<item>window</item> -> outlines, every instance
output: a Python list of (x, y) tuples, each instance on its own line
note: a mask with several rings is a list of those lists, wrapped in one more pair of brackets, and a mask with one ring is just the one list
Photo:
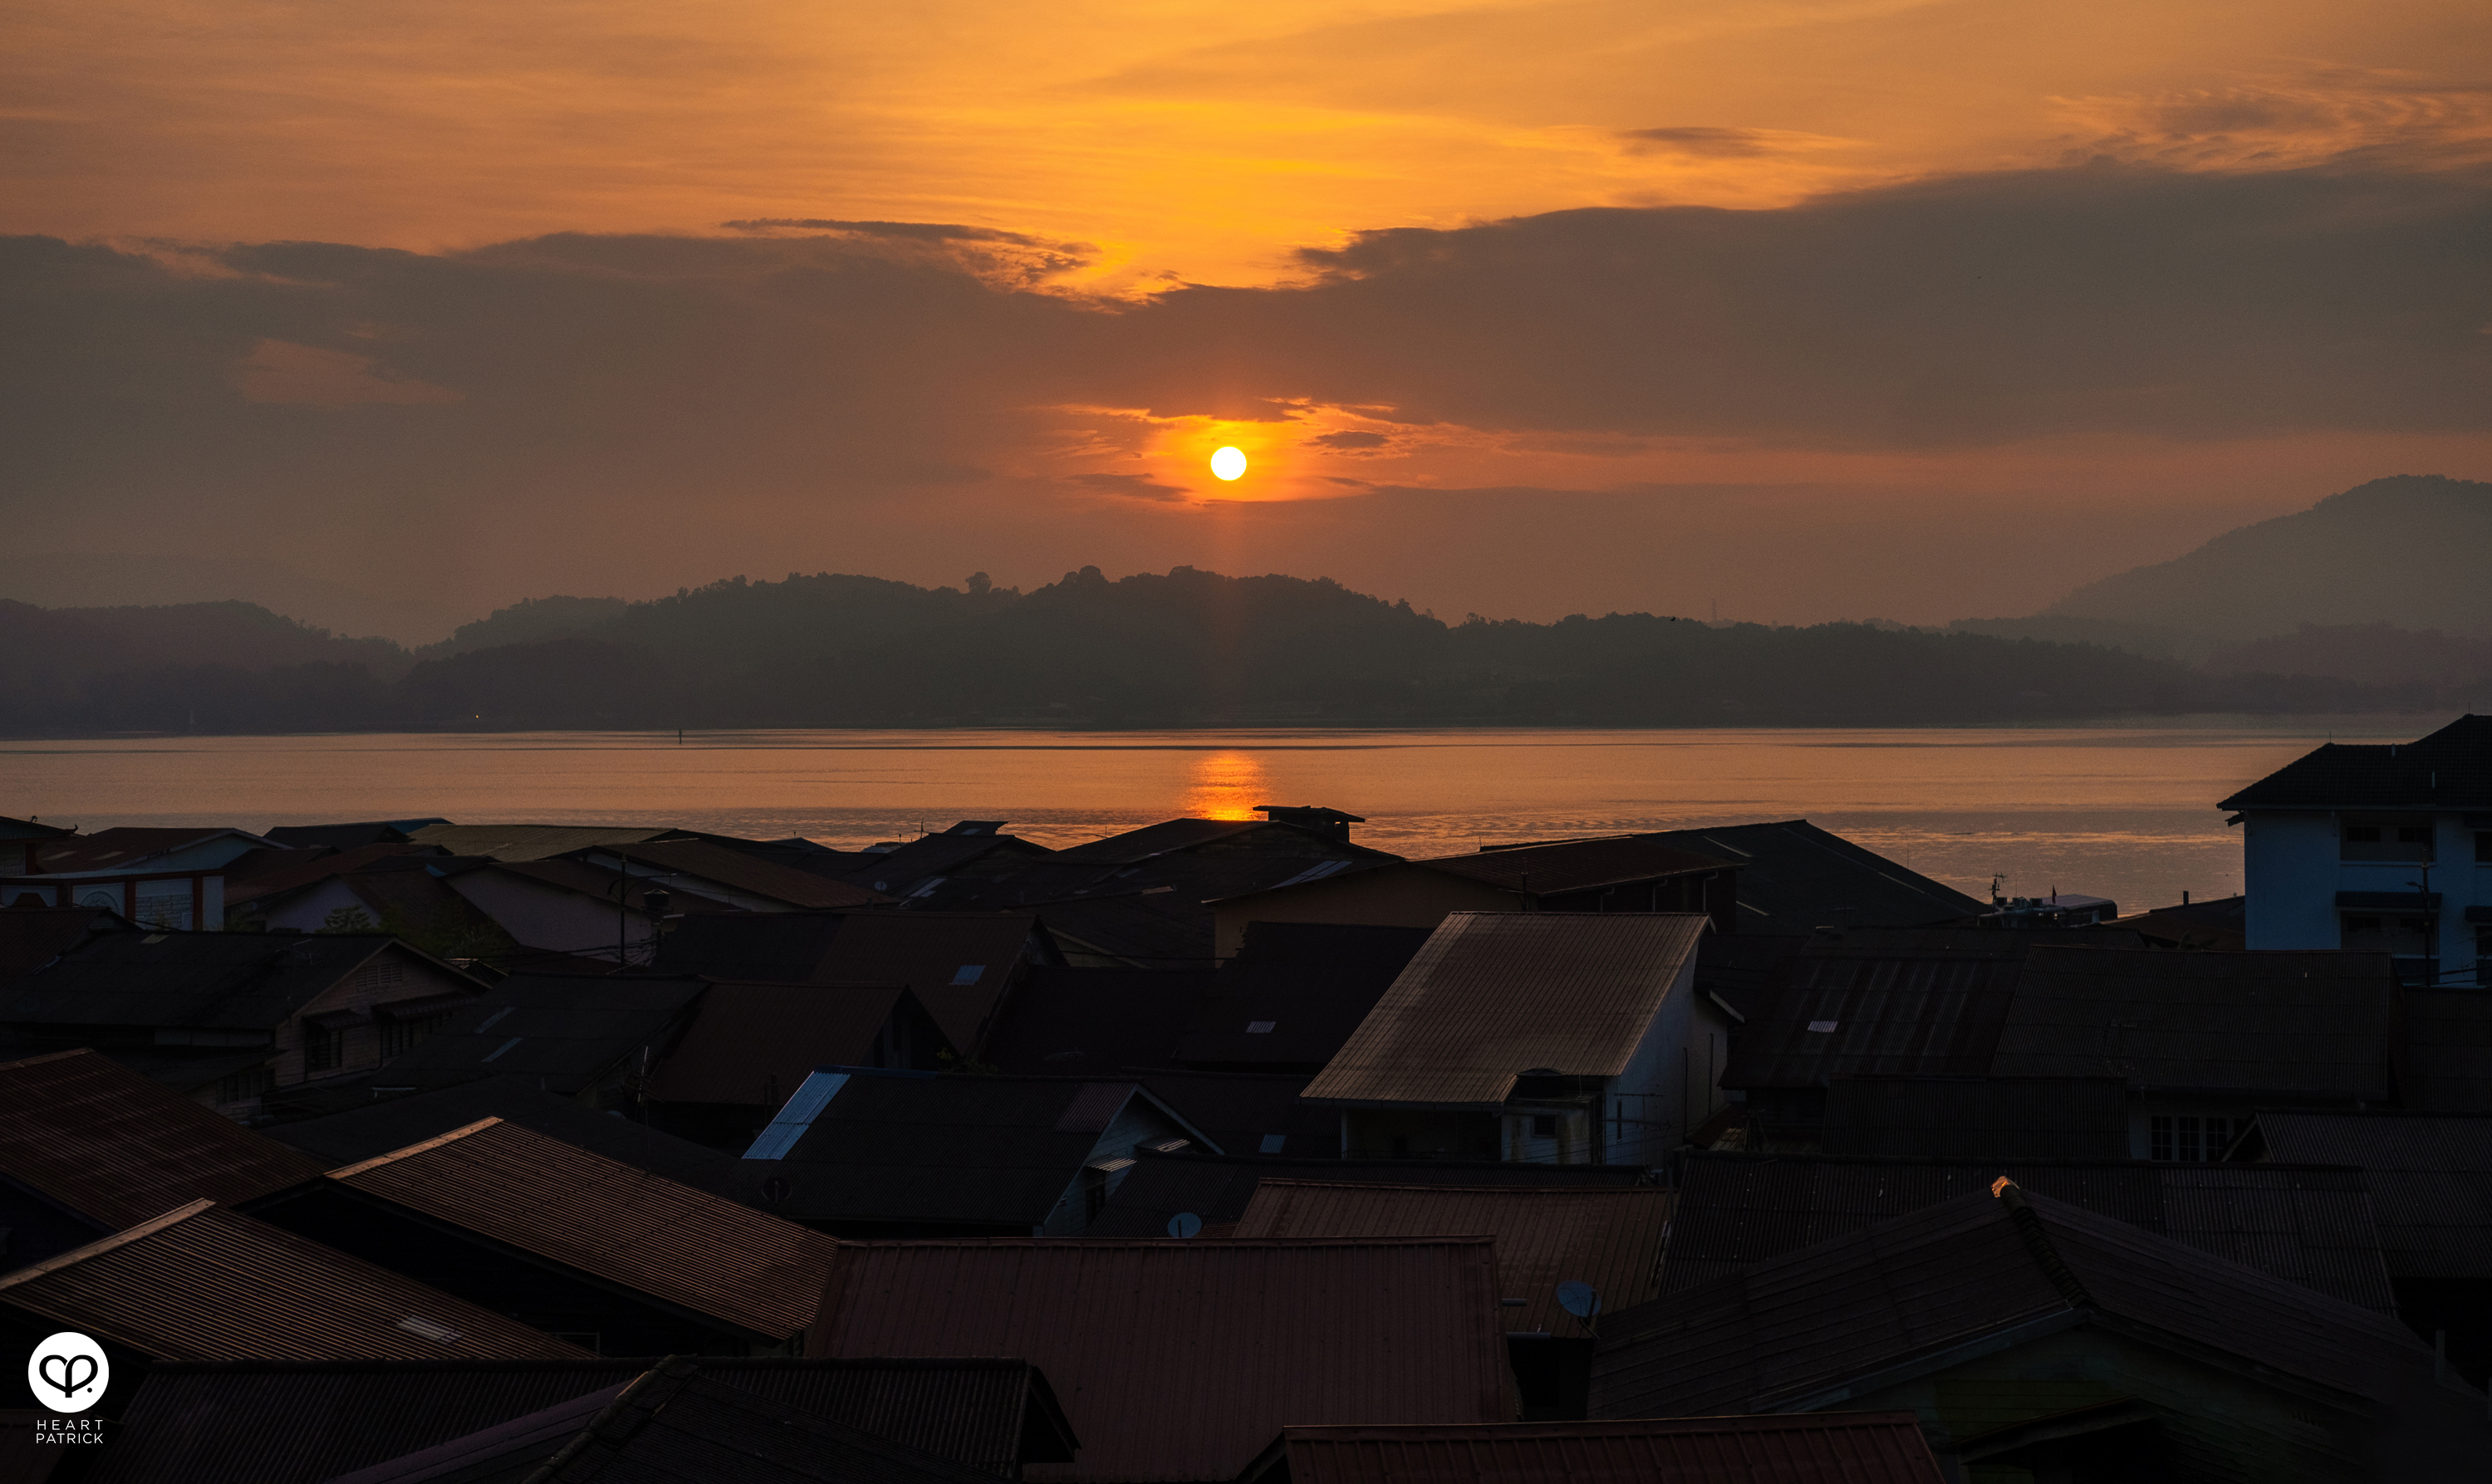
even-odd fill
[(309, 1073), (337, 1069), (341, 1059), (341, 1031), (306, 1024), (304, 1049), (305, 1070)]
[(2344, 917), (2344, 929), (2348, 935), (2380, 934), (2383, 930), (2383, 920), (2380, 916), (2355, 914)]
[(377, 960), (361, 966), (355, 973), (355, 986), (359, 991), (375, 992), (397, 986), (405, 979), (405, 969), (402, 964), (389, 960)]
[(380, 1053), (385, 1059), (411, 1050), (415, 1045), (446, 1024), (450, 1017), (449, 1011), (434, 1015), (409, 1019), (384, 1019), (379, 1029)]
[(2435, 827), (2428, 816), (2346, 816), (2339, 821), (2340, 858), (2347, 861), (2427, 862), (2434, 858)]
[(2206, 1162), (2219, 1159), (2235, 1135), (2246, 1127), (2247, 1119), (2173, 1115), (2151, 1118), (2150, 1159), (2165, 1162)]
[(2478, 832), (2474, 836), (2475, 844), (2475, 858), (2477, 863), (2492, 864), (2492, 831)]
[(1534, 1114), (1531, 1118), (1531, 1137), (1543, 1139), (1556, 1139), (1558, 1134), (1558, 1120), (1557, 1114)]
[(1109, 1199), (1109, 1177), (1106, 1172), (1094, 1169), (1085, 1169), (1084, 1175), (1085, 1228), (1102, 1214)]

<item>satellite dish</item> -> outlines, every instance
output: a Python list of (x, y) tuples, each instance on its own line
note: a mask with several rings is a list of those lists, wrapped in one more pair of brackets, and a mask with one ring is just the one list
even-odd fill
[(1168, 1232), (1173, 1237), (1183, 1239), (1195, 1237), (1202, 1229), (1203, 1223), (1200, 1216), (1191, 1212), (1180, 1212), (1171, 1218), (1167, 1225)]
[(1558, 1285), (1556, 1291), (1558, 1304), (1566, 1312), (1580, 1319), (1588, 1321), (1600, 1312), (1600, 1301), (1598, 1293), (1590, 1284), (1580, 1281), (1567, 1281)]

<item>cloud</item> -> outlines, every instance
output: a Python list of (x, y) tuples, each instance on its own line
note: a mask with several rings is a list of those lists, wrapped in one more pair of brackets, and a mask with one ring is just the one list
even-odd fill
[(267, 404), (317, 406), (442, 404), (460, 401), (460, 392), (377, 371), (374, 358), (263, 338), (249, 355), (229, 368), (226, 379), (247, 401)]
[(1617, 136), (1627, 142), (1630, 153), (1667, 153), (1712, 158), (1751, 158), (1767, 153), (1769, 135), (1762, 131), (1714, 127), (1676, 127), (1622, 131)]
[(1086, 472), (1066, 476), (1067, 482), (1114, 494), (1162, 502), (1191, 500), (1193, 492), (1182, 488), (1154, 480), (1144, 474), (1118, 474), (1100, 472)]
[(1321, 434), (1305, 440), (1312, 445), (1338, 450), (1351, 450), (1372, 449), (1387, 445), (1391, 440), (1385, 435), (1361, 430), (1351, 430)]

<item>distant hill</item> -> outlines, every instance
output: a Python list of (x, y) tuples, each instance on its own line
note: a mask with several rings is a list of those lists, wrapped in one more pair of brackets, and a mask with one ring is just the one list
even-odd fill
[(539, 599), (524, 599), (517, 605), (494, 610), (486, 618), (462, 624), (446, 639), (415, 649), (418, 659), (438, 659), (473, 650), (538, 641), (574, 635), (623, 613), (629, 605), (619, 598), (583, 598), (556, 595)]
[(2242, 641), (2294, 633), (2307, 625), (2327, 628), (2379, 624), (2474, 638), (2492, 638), (2492, 582), (2486, 582), (2486, 553), (2492, 553), (2492, 485), (2429, 475), (2379, 479), (2321, 501), (2309, 510), (2227, 532), (2176, 560), (2127, 571), (2086, 586), (2043, 609), (2037, 617), (2102, 620), (2174, 630), (2217, 640)]
[(344, 638), (247, 603), (227, 602), (118, 608), (46, 608), (0, 599), (0, 728), (20, 732), (66, 729), (225, 731), (361, 728), (387, 725), (400, 714), (390, 687), (403, 677), (412, 662), (404, 650), (387, 639)]
[(177, 555), (97, 552), (27, 552), (0, 550), (0, 597), (45, 608), (165, 607), (234, 601), (254, 604), (341, 635), (382, 636), (408, 644), (449, 633), (461, 617), (464, 605), (438, 595), (393, 596), (374, 580), (326, 579), (272, 561), (200, 553)]

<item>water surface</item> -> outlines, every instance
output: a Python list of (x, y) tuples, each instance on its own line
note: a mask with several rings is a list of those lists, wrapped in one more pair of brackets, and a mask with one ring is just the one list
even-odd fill
[[(436, 733), (0, 742), (0, 814), (95, 829), (119, 824), (268, 825), (437, 816), (466, 822), (653, 823), (776, 839), (796, 834), (850, 849), (971, 818), (1006, 819), (1015, 833), (1059, 846), (1178, 815), (1249, 817), (1258, 803), (1325, 804), (1368, 816), (1354, 838), (1404, 854), (1451, 853), (1488, 843), (1805, 816), (1976, 896), (1999, 875), (2012, 894), (2086, 891), (2137, 906), (2239, 890), (2240, 844), (2214, 802), (2330, 736), (2329, 727), (2230, 726), (2047, 729), (1252, 730), (1235, 732), (771, 731), (738, 733)], [(2403, 739), (2433, 728), (2433, 718), (2338, 720), (2336, 738)]]

